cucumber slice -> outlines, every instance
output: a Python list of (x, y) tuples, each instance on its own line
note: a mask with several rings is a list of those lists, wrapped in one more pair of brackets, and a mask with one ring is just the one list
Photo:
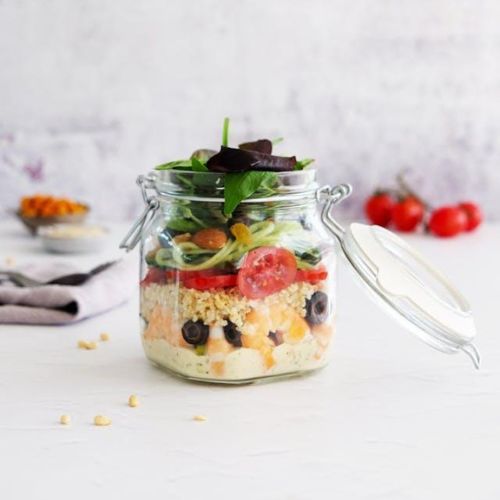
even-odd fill
[(155, 255), (155, 259), (156, 265), (160, 266), (161, 267), (166, 267), (168, 263), (172, 258), (172, 250), (168, 248), (162, 248), (157, 251)]

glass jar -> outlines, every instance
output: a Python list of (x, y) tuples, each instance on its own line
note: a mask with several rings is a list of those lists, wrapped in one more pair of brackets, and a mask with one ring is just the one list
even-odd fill
[(223, 183), (225, 174), (181, 171), (155, 172), (140, 180), (141, 185), (154, 189), (154, 198), (145, 197), (150, 203), (141, 232), (141, 267), (140, 300), (141, 334), (144, 350), (149, 360), (174, 374), (193, 380), (229, 383), (245, 383), (266, 378), (297, 375), (321, 368), (327, 363), (335, 325), (335, 296), (336, 266), (335, 243), (325, 229), (317, 212), (317, 187), (314, 170), (276, 173), (272, 181), (238, 205), (230, 217), (224, 215)]
[[(448, 354), (464, 352), (478, 368), (481, 356), (473, 343), (476, 333), (473, 316), (467, 301), (451, 283), (406, 241), (384, 228), (354, 222), (343, 228), (332, 216), (332, 207), (352, 192), (349, 185), (317, 187), (315, 170), (276, 173), (249, 198), (240, 203), (228, 218), (224, 213), (224, 173), (185, 171), (159, 171), (137, 178), (147, 207), (119, 246), (130, 250), (141, 240), (140, 316), (142, 341), (146, 355), (151, 361), (174, 374), (193, 380), (235, 384), (308, 373), (327, 364), (335, 327), (336, 285), (336, 254), (338, 248), (352, 275), (383, 310), (404, 328), (435, 349)], [(317, 211), (318, 203), (322, 205), (320, 217)]]

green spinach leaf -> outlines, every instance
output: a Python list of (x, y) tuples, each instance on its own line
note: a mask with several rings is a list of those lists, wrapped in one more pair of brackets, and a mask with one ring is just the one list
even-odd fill
[(182, 233), (193, 233), (197, 231), (203, 227), (198, 223), (192, 220), (186, 219), (177, 218), (169, 220), (166, 226), (168, 229)]
[(302, 170), (304, 169), (315, 161), (316, 160), (309, 158), (305, 158), (307, 159), (299, 160), (297, 161), (295, 165), (294, 170)]
[(191, 161), (192, 170), (198, 172), (204, 172), (208, 171), (208, 169), (205, 165), (205, 164), (201, 162), (198, 158), (192, 156)]
[(178, 160), (172, 161), (159, 165), (154, 168), (157, 170), (168, 170), (178, 168), (180, 167), (185, 168), (191, 168), (192, 164), (191, 159), (187, 160)]
[(275, 174), (271, 172), (261, 171), (246, 171), (248, 172), (232, 173), (226, 173), (224, 181), (224, 215), (230, 215), (242, 200), (246, 199), (252, 195), (263, 183), (267, 183), (272, 176), (274, 178)]

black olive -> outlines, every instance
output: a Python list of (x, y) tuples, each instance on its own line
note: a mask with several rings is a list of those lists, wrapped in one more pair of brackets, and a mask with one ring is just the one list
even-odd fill
[(182, 335), (184, 339), (188, 344), (195, 345), (203, 345), (207, 342), (209, 335), (209, 327), (200, 320), (194, 322), (190, 320), (183, 324), (182, 331)]
[(329, 300), (327, 295), (323, 292), (317, 290), (306, 302), (306, 319), (309, 324), (317, 325), (325, 322), (328, 316), (329, 312)]
[(242, 347), (241, 334), (236, 325), (230, 321), (223, 327), (224, 334), (227, 341), (229, 343), (236, 347)]
[(278, 332), (269, 332), (268, 336), (275, 344), (277, 346), (281, 345), (284, 341), (282, 332), (276, 331)]

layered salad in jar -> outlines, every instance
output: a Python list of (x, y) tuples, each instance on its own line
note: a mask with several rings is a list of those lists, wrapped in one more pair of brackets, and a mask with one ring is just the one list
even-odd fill
[(306, 168), (308, 161), (299, 162), (293, 157), (280, 157), (272, 154), (272, 142), (265, 140), (242, 144), (237, 148), (227, 147), (227, 121), (221, 151), (197, 150), (190, 159), (167, 163), (157, 169), (175, 171), (176, 178), (189, 190), (189, 183), (203, 185), (223, 177), (223, 199), (180, 196), (164, 204), (150, 234), (144, 240), (142, 255), (141, 307), (142, 339), (145, 352), (149, 359), (167, 370), (190, 379), (234, 383), (302, 373), (320, 368), (326, 363), (334, 325), (334, 290), (335, 256), (317, 217), (314, 201), (273, 199), (276, 186), (293, 177), (287, 174)]

